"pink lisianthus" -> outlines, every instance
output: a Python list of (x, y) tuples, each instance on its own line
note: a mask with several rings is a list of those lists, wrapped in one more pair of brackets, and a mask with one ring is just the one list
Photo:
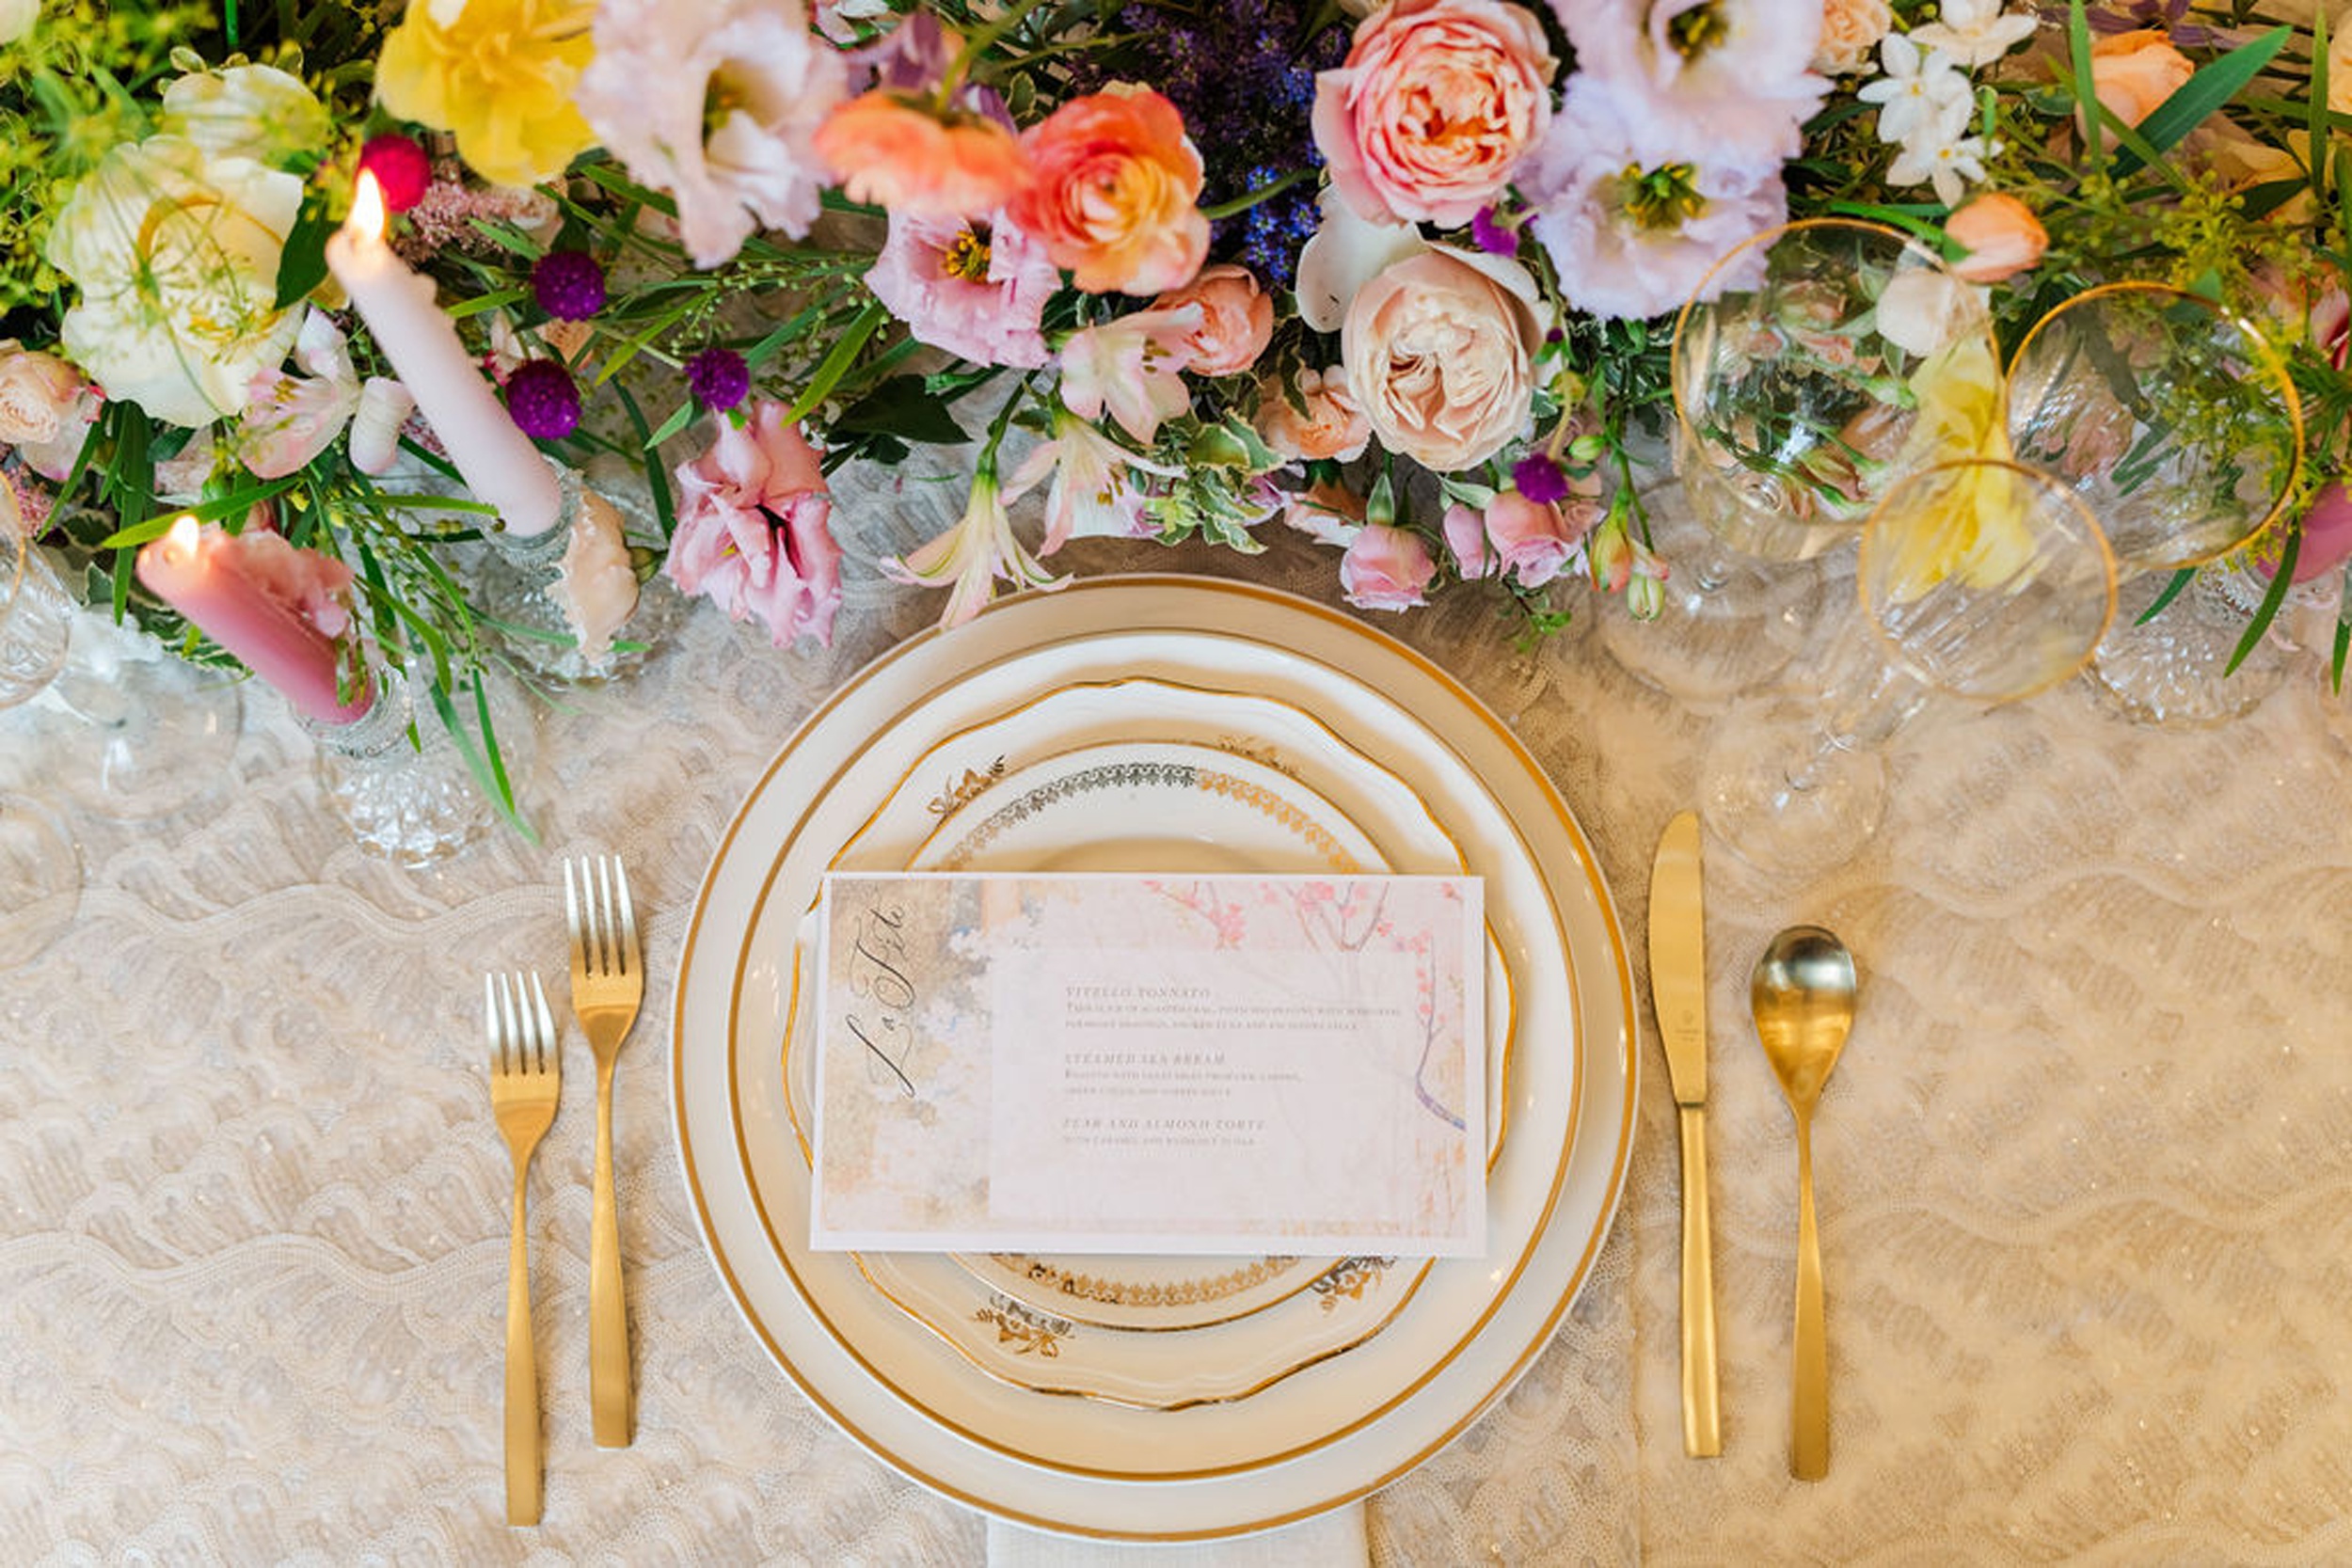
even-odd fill
[(2320, 489), (2300, 522), (2301, 535), (2293, 579), (2298, 585), (2338, 569), (2352, 556), (2352, 495), (2341, 480)]
[(1274, 325), (1274, 301), (1247, 268), (1233, 263), (1224, 263), (1203, 269), (1190, 283), (1161, 294), (1154, 302), (1155, 309), (1172, 309), (1196, 304), (1202, 311), (1200, 325), (1187, 336), (1182, 346), (1192, 372), (1220, 378), (1248, 369), (1270, 341)]
[(710, 449), (675, 472), (681, 492), (678, 520), (663, 572), (685, 593), (703, 594), (738, 621), (756, 616), (769, 626), (774, 645), (784, 648), (803, 632), (828, 644), (840, 597), (840, 550), (829, 531), (831, 502), (816, 452), (785, 417), (784, 404), (762, 400), (745, 425), (723, 422)]
[(237, 461), (259, 479), (278, 479), (301, 469), (336, 439), (349, 422), (359, 403), (360, 386), (349, 360), (344, 335), (324, 312), (311, 309), (304, 322), (294, 347), (294, 360), (309, 374), (294, 377), (276, 368), (262, 372), (252, 380), (246, 407), (235, 425), (231, 443)]
[(595, 56), (581, 76), (576, 101), (598, 137), (639, 181), (675, 198), (681, 241), (697, 267), (713, 267), (732, 258), (755, 229), (764, 226), (803, 236), (818, 215), (824, 172), (812, 146), (818, 125), (847, 93), (847, 70), (840, 54), (813, 36), (800, 0), (602, 0), (594, 27)]
[(1311, 131), (1330, 170), (1333, 186), (1359, 215), (1376, 222), (1431, 221), (1448, 227), (1464, 224), (1504, 189), (1518, 160), (1542, 138), (1550, 116), (1549, 83), (1557, 68), (1538, 23), (1527, 9), (1496, 0), (1391, 0), (1359, 25), (1343, 68), (1318, 74)]
[(1040, 329), (1043, 307), (1059, 285), (1058, 272), (1041, 247), (1003, 213), (985, 222), (930, 217), (901, 212), (891, 215), (888, 240), (866, 277), (868, 288), (921, 341), (977, 363), (1022, 368), (1042, 367), (1052, 356)]
[(1575, 51), (1578, 88), (1606, 87), (1613, 113), (1633, 135), (1668, 135), (1708, 153), (1713, 162), (1777, 162), (1799, 153), (1804, 122), (1819, 108), (1830, 84), (1809, 69), (1820, 44), (1823, 23), (1822, 0), (1551, 0)]
[(1400, 610), (1425, 604), (1425, 590), (1437, 572), (1436, 562), (1425, 542), (1414, 531), (1391, 526), (1366, 523), (1353, 538), (1340, 562), (1339, 578), (1343, 594), (1351, 604), (1366, 610)]
[(1132, 438), (1149, 445), (1163, 421), (1180, 416), (1190, 407), (1190, 393), (1180, 373), (1190, 366), (1189, 342), (1201, 327), (1203, 309), (1198, 304), (1140, 311), (1073, 334), (1063, 346), (1061, 395), (1066, 406), (1086, 420), (1099, 419), (1106, 412)]
[(1181, 470), (1131, 452), (1086, 420), (1065, 411), (1057, 414), (1054, 437), (1032, 451), (1006, 487), (1009, 499), (1024, 495), (1051, 473), (1052, 479), (1045, 505), (1046, 530), (1037, 555), (1049, 557), (1072, 538), (1097, 537), (1144, 538), (1156, 534), (1159, 529), (1143, 513), (1145, 495), (1136, 477), (1138, 472), (1171, 477)]

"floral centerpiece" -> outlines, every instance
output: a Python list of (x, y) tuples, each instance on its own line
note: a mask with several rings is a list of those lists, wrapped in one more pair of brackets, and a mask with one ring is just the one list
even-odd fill
[(2258, 322), (2289, 360), (2302, 405), (2304, 456), (2274, 523), (2249, 548), (2276, 576), (2254, 637), (2293, 581), (2340, 580), (2348, 549), (2347, 211), (2352, 211), (2352, 48), (2309, 0), (2113, 0), (2050, 11), (1984, 0), (1426, 0), (1293, 7), (1263, 0), (447, 0), (355, 8), (0, 0), (1, 441), (13, 509), (78, 565), (90, 596), (157, 629), (192, 658), (226, 656), (142, 585), (134, 554), (185, 514), (230, 537), (270, 534), (275, 575), (360, 679), (358, 648), (444, 683), (503, 656), (455, 555), (496, 527), (381, 341), (326, 263), (363, 177), (393, 215), (386, 242), (422, 275), (520, 435), (572, 468), (631, 468), (650, 503), (627, 542), (635, 569), (765, 625), (777, 645), (829, 637), (841, 595), (827, 478), (845, 462), (947, 444), (971, 453), (962, 519), (882, 569), (943, 591), (946, 620), (971, 616), (1003, 585), (1052, 585), (1056, 551), (1081, 535), (1261, 547), (1268, 529), (1296, 528), (1336, 550), (1335, 591), (1359, 608), (1403, 610), (1443, 590), (1490, 592), (1538, 630), (1560, 624), (1571, 579), (1651, 610), (1665, 573), (1641, 504), (1641, 467), (1669, 413), (1672, 317), (1740, 243), (1793, 216), (1844, 214), (1899, 227), (1985, 288), (2006, 347), (2052, 304), (2113, 278), (2167, 280)]

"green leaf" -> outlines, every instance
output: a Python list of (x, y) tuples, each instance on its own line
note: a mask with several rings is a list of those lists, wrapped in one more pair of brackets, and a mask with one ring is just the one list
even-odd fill
[(915, 444), (958, 445), (970, 438), (956, 421), (945, 400), (929, 390), (924, 376), (902, 374), (886, 378), (847, 409), (831, 426), (834, 432), (885, 434)]
[[(2124, 154), (2117, 159), (2116, 173), (2119, 179), (2157, 162), (2155, 155), (2171, 149), (2212, 114), (2237, 95), (2280, 51), (2293, 30), (2281, 25), (2233, 50), (2201, 68), (2136, 128), (2146, 148), (2136, 148), (2127, 137)], [(2081, 0), (2075, 0), (2074, 10), (2079, 15)]]
[(684, 431), (693, 419), (695, 412), (695, 404), (690, 399), (678, 406), (663, 422), (660, 427), (648, 433), (644, 431), (642, 419), (639, 423), (643, 450), (651, 451)]
[(2300, 527), (2288, 531), (2276, 569), (2272, 576), (2265, 594), (2225, 667), (2224, 675), (2234, 673), (2259, 643), (2271, 626), (2292, 584), (2293, 574), (2301, 541)]
[(1880, 203), (1838, 201), (1827, 204), (1826, 213), (1876, 221), (1901, 230), (1925, 242), (1947, 261), (1957, 260), (1965, 254), (1967, 248), (1947, 236), (1941, 226), (1930, 215), (1946, 211), (1940, 204), (1888, 205)]
[(785, 424), (796, 423), (818, 406), (849, 372), (858, 353), (889, 318), (888, 310), (877, 301), (866, 305), (843, 332), (784, 418)]
[(2195, 578), (2195, 568), (2185, 568), (2177, 572), (2153, 603), (2135, 621), (2134, 625), (2144, 625), (2153, 620), (2173, 602)]
[(326, 243), (334, 227), (327, 214), (326, 198), (323, 192), (313, 191), (307, 195), (283, 247), (276, 281), (276, 309), (284, 309), (305, 298), (326, 279), (328, 271), (324, 254)]
[[(654, 503), (658, 519), (665, 541), (673, 535), (675, 525), (675, 509), (665, 467), (657, 455), (644, 462), (643, 468)], [(651, 451), (660, 444), (648, 431), (642, 410), (626, 386), (616, 384), (615, 390), (640, 439), (641, 451)]]
[(2093, 173), (2104, 171), (2106, 162), (2105, 141), (2098, 130), (2104, 111), (2099, 104), (2095, 92), (2085, 0), (2069, 0), (2067, 31), (2069, 54), (2076, 103), (2089, 126), (2088, 134), (2083, 136), (2085, 160)]

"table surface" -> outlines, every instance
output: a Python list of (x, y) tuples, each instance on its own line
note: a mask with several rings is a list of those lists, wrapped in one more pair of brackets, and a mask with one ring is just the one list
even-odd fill
[[(40, 1560), (615, 1560), (969, 1563), (983, 1555), (980, 1516), (919, 1490), (833, 1430), (764, 1354), (707, 1259), (685, 1193), (669, 1111), (666, 1033), (676, 962), (699, 879), (732, 810), (802, 714), (938, 608), (860, 564), (913, 543), (932, 505), (883, 494), (842, 512), (851, 572), (835, 645), (785, 653), (704, 608), (635, 674), (544, 715), (527, 801), (541, 842), (502, 833), (429, 870), (396, 869), (354, 848), (316, 792), (308, 741), (273, 693), (248, 689), (233, 768), (194, 805), (163, 821), (122, 823), (87, 810), (28, 713), (0, 716), (6, 772), (71, 809), (87, 878), (78, 924), (42, 955), (0, 961), (0, 1559)], [(2351, 732), (2305, 663), (2252, 713), (2221, 730), (2163, 731), (2122, 723), (2074, 683), (2024, 705), (1899, 737), (1888, 826), (1847, 865), (1804, 886), (1773, 882), (1710, 847), (1714, 1208), (1726, 1446), (1716, 1461), (1682, 1457), (1677, 1391), (1678, 1198), (1673, 1115), (1645, 1002), (1641, 1121), (1625, 1199), (1594, 1276), (1527, 1378), (1458, 1440), (1370, 1502), (1379, 1562), (2344, 1560), (2352, 1547), (2352, 757)], [(558, 860), (589, 849), (626, 857), (644, 926), (652, 986), (616, 1086), (621, 1217), (639, 1380), (639, 1437), (627, 1451), (592, 1446), (585, 1360), (593, 1076), (580, 1049), (530, 1187), (548, 1481), (541, 1529), (503, 1527), (500, 1413), (509, 1165), (488, 1113), (478, 1000), (486, 968), (566, 969)], [(1522, 653), (1487, 600), (1467, 592), (1430, 610), (1369, 618), (1437, 657), (1518, 729), (1595, 839), (1642, 970), (1648, 860), (1665, 819), (1691, 802), (1720, 708), (1669, 699), (1627, 673), (1581, 610), (1580, 628)], [(1801, 920), (1833, 926), (1859, 955), (1865, 1002), (1816, 1127), (1836, 1450), (1825, 1482), (1789, 1481), (1785, 1448), (1795, 1212), (1792, 1128), (1746, 1020), (1744, 975), (1772, 931)], [(1258, 560), (1132, 544), (1073, 548), (1086, 569), (1201, 569), (1332, 595), (1335, 554), (1287, 540)]]

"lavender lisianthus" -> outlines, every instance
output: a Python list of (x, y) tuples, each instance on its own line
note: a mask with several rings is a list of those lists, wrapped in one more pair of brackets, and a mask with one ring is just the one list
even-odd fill
[(1708, 145), (1728, 156), (1794, 157), (1801, 150), (1803, 122), (1820, 107), (1830, 84), (1809, 69), (1820, 41), (1823, 10), (1819, 0), (1553, 0), (1553, 8), (1574, 46), (1581, 82), (1609, 86), (1625, 111), (1674, 127), (1697, 145)]
[(1536, 210), (1529, 228), (1551, 257), (1568, 304), (1603, 318), (1645, 319), (1680, 307), (1706, 281), (1716, 291), (1736, 280), (1708, 276), (1714, 264), (1747, 238), (1787, 220), (1786, 193), (1775, 158), (1728, 154), (1645, 112), (1642, 103), (1597, 82), (1578, 80), (1544, 142), (1522, 167), (1519, 183)]
[(810, 148), (816, 130), (846, 94), (848, 71), (842, 54), (812, 34), (801, 0), (603, 0), (594, 27), (595, 57), (580, 81), (576, 102), (598, 137), (638, 180), (675, 198), (682, 242), (696, 266), (715, 266), (733, 257), (746, 237), (762, 225), (800, 237), (815, 221), (827, 174)]

